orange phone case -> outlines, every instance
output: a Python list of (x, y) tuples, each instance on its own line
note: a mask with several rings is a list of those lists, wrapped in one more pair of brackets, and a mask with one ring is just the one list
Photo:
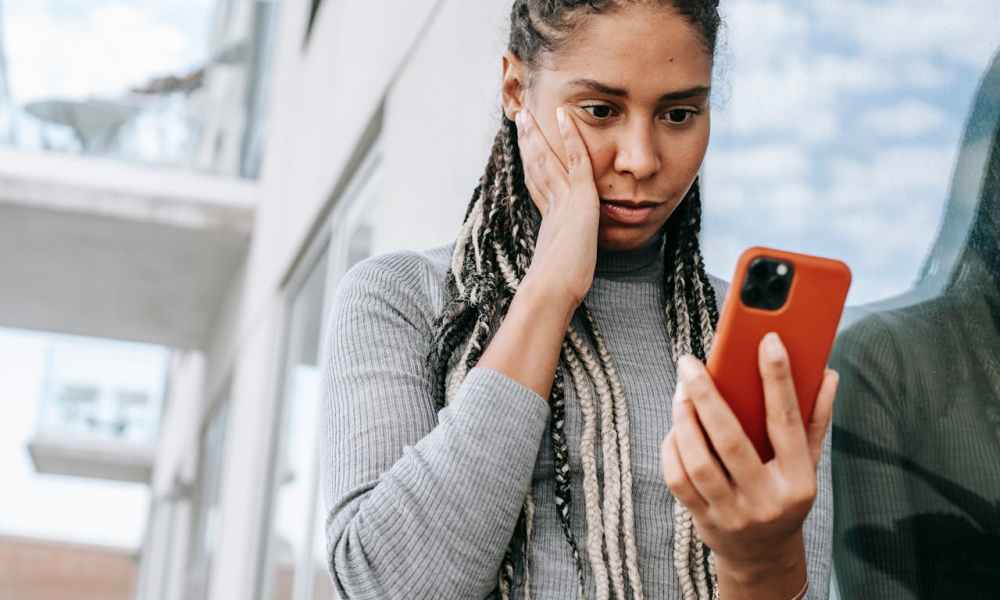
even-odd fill
[[(788, 352), (798, 400), (804, 424), (810, 419), (836, 334), (851, 280), (850, 269), (841, 261), (753, 246), (741, 255), (724, 305), (708, 361), (707, 367), (720, 393), (728, 402), (764, 462), (771, 460), (775, 455), (767, 434), (765, 404), (758, 364), (758, 350), (761, 339), (769, 332), (778, 332)], [(766, 257), (788, 262), (793, 267), (791, 283), (785, 304), (777, 310), (768, 310), (747, 306), (743, 301), (741, 293), (750, 264), (758, 257)]]

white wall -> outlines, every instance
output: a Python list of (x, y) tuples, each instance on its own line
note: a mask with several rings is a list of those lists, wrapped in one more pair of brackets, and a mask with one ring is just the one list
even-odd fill
[(447, 1), (423, 42), (416, 50), (389, 94), (386, 107), (384, 137), (384, 200), (377, 210), (374, 250), (378, 253), (399, 248), (424, 248), (453, 240), (459, 228), (464, 211), (483, 171), (501, 118), (500, 103), (501, 55), (506, 45), (510, 4), (507, 0), (494, 0), (490, 2)]

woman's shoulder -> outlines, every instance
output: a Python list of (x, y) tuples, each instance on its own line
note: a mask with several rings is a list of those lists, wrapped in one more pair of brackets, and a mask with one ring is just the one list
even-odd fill
[(367, 310), (379, 309), (399, 314), (410, 320), (418, 320), (428, 323), (433, 322), (442, 307), (448, 269), (450, 265), (454, 243), (421, 250), (402, 250), (372, 256), (357, 263), (350, 268), (338, 284), (333, 303), (336, 310), (343, 310), (348, 305), (362, 305)]
[(729, 287), (729, 282), (710, 273), (706, 273), (715, 293), (718, 307), (721, 310), (724, 301)]

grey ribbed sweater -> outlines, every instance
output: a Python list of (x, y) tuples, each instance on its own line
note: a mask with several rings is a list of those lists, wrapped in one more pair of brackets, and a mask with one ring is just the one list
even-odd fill
[[(576, 570), (555, 509), (553, 459), (548, 432), (548, 403), (530, 389), (491, 369), (472, 368), (453, 401), (436, 415), (426, 360), (433, 335), (432, 324), (441, 307), (452, 246), (425, 251), (389, 254), (364, 261), (345, 275), (332, 302), (326, 372), (323, 484), (327, 511), (326, 528), (331, 575), (341, 599), (398, 598), (482, 599), (490, 594), (529, 485), (533, 488), (536, 506), (532, 552), (532, 596), (538, 600), (573, 598), (576, 592)], [(659, 446), (671, 426), (671, 401), (675, 380), (659, 293), (661, 262), (657, 243), (625, 253), (600, 253), (594, 284), (586, 299), (616, 361), (630, 410), (635, 528), (643, 588), (648, 599), (680, 599), (671, 551), (673, 499), (660, 476)], [(832, 516), (829, 451), (820, 464), (818, 498), (805, 526), (812, 599), (826, 599), (829, 586)], [(579, 441), (583, 421), (572, 385), (567, 385), (565, 430), (569, 444), (575, 536), (583, 551), (585, 523)], [(721, 303), (726, 284), (713, 279)], [(588, 569), (588, 598), (597, 597)]]

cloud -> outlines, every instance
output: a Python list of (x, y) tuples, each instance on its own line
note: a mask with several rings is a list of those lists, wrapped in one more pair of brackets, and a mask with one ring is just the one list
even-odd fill
[(799, 145), (786, 142), (775, 142), (755, 145), (734, 150), (714, 150), (706, 155), (706, 170), (716, 177), (727, 180), (733, 178), (756, 180), (763, 180), (783, 178), (800, 178), (806, 176), (811, 163), (808, 150)]
[(888, 59), (896, 59), (908, 56), (942, 56), (978, 70), (997, 49), (998, 41), (995, 33), (1000, 25), (1000, 4), (993, 0), (954, 0), (947, 2), (936, 0), (894, 0), (879, 2), (867, 0), (838, 0), (834, 2), (813, 2), (817, 26), (826, 32), (841, 36), (858, 45), (861, 53)]
[(915, 99), (908, 99), (891, 106), (871, 109), (861, 119), (865, 127), (886, 138), (911, 138), (934, 132), (947, 125), (949, 121), (944, 111), (926, 102)]

